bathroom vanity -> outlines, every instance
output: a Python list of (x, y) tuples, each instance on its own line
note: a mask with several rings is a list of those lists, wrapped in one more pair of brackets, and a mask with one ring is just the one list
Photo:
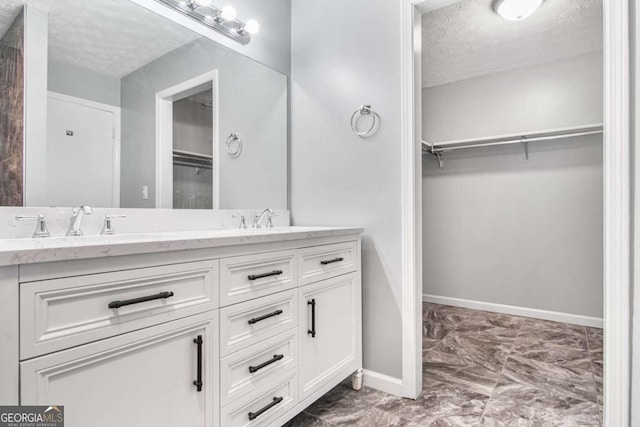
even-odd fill
[(0, 399), (3, 404), (39, 405), (64, 404), (68, 426), (280, 426), (351, 374), (362, 376), (360, 228), (285, 227), (272, 229), (226, 230), (65, 238), (4, 240), (0, 250), (0, 367)]

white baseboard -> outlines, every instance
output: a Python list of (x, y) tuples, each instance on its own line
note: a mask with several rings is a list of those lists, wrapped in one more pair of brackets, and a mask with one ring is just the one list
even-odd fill
[(394, 377), (389, 376), (376, 372), (364, 369), (363, 384), (366, 386), (391, 394), (398, 396), (403, 396), (403, 387), (402, 380)]
[(520, 316), (553, 321), (598, 328), (603, 328), (603, 319), (599, 318), (560, 312), (551, 311), (508, 305), (455, 298), (423, 294), (423, 302), (427, 302), (466, 308)]

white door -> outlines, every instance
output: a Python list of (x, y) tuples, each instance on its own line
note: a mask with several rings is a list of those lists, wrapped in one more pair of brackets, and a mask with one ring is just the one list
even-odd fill
[[(163, 426), (168, 427), (209, 427), (217, 425), (218, 377), (216, 370), (218, 362), (217, 343), (217, 313), (205, 313), (153, 327), (29, 360), (21, 363), (21, 405), (63, 405), (67, 426), (113, 427)], [(203, 380), (201, 389), (194, 383), (199, 379)], [(198, 377), (198, 366), (202, 368)]]
[(74, 206), (87, 205), (97, 207), (119, 207), (119, 189), (115, 187), (114, 182), (119, 171), (117, 161), (116, 114), (117, 108), (105, 106), (75, 98), (50, 93), (48, 100), (47, 139), (47, 162), (46, 177), (42, 177), (42, 183), (47, 186), (46, 206)]
[(300, 365), (300, 400), (304, 399), (328, 381), (335, 379), (336, 375), (349, 371), (345, 376), (359, 368), (358, 351), (359, 303), (358, 292), (358, 281), (353, 273), (300, 288), (301, 320), (300, 332), (301, 342)]

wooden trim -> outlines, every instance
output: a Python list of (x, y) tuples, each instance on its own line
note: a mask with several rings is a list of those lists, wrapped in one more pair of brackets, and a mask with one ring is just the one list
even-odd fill
[(630, 404), (630, 293), (630, 225), (631, 217), (630, 146), (629, 5), (627, 1), (615, 0), (603, 2), (604, 42), (604, 306), (605, 341), (604, 346), (604, 426), (629, 426)]
[(595, 317), (559, 312), (524, 307), (464, 299), (423, 294), (423, 302), (433, 303), (486, 311), (533, 318), (573, 324), (578, 325), (599, 328), (603, 328), (603, 319)]
[(166, 153), (170, 153), (173, 148), (173, 102), (199, 92), (207, 85), (211, 85), (214, 105), (213, 118), (213, 133), (212, 137), (213, 143), (213, 156), (212, 175), (214, 181), (212, 187), (212, 209), (219, 209), (219, 191), (220, 185), (219, 162), (220, 153), (219, 128), (219, 97), (218, 70), (214, 69), (156, 93), (156, 138), (155, 151), (156, 171), (155, 208), (173, 208), (173, 199), (172, 190), (173, 172), (171, 156), (167, 158)]
[(363, 379), (364, 385), (393, 395), (401, 395), (404, 393), (403, 380), (365, 369)]
[(401, 149), (402, 259), (402, 396), (416, 399), (422, 388), (422, 350), (421, 327), (422, 264), (421, 259), (422, 248), (421, 169), (421, 122), (418, 117), (421, 113), (420, 97), (421, 35), (420, 15), (415, 7), (425, 0), (402, 0), (401, 16)]

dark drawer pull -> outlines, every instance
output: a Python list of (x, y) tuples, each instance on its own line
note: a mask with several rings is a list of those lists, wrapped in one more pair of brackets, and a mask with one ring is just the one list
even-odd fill
[(275, 276), (283, 274), (283, 270), (275, 270), (273, 271), (268, 273), (264, 273), (255, 275), (249, 275), (247, 279), (251, 281), (256, 280), (262, 278), (273, 276)]
[(274, 355), (273, 358), (263, 363), (256, 366), (251, 366), (249, 367), (249, 371), (250, 373), (254, 373), (267, 366), (278, 361), (283, 359), (285, 355), (279, 354), (281, 355)]
[(307, 333), (313, 338), (315, 338), (316, 334), (315, 317), (315, 313), (316, 303), (315, 299), (312, 299), (306, 303), (311, 306), (311, 329), (309, 329)]
[(160, 299), (167, 299), (174, 296), (174, 292), (161, 292), (160, 294), (136, 298), (121, 301), (119, 300), (110, 302), (108, 306), (111, 309), (116, 309), (121, 307), (139, 303)]
[(203, 356), (202, 352), (203, 348), (203, 339), (202, 335), (198, 335), (196, 339), (193, 340), (196, 345), (197, 343), (197, 379), (192, 382), (196, 387), (198, 392), (202, 392), (203, 382), (202, 378), (203, 362)]
[(251, 421), (255, 419), (270, 409), (284, 400), (283, 397), (274, 397), (272, 402), (268, 404), (268, 405), (256, 412), (249, 412), (248, 415), (249, 420)]
[(326, 265), (338, 262), (344, 261), (344, 258), (340, 257), (329, 260), (325, 260), (321, 261), (322, 266), (323, 265)]
[(248, 320), (249, 325), (250, 324), (254, 324), (258, 322), (266, 319), (272, 317), (282, 314), (284, 312), (281, 310), (276, 310), (276, 311)]

